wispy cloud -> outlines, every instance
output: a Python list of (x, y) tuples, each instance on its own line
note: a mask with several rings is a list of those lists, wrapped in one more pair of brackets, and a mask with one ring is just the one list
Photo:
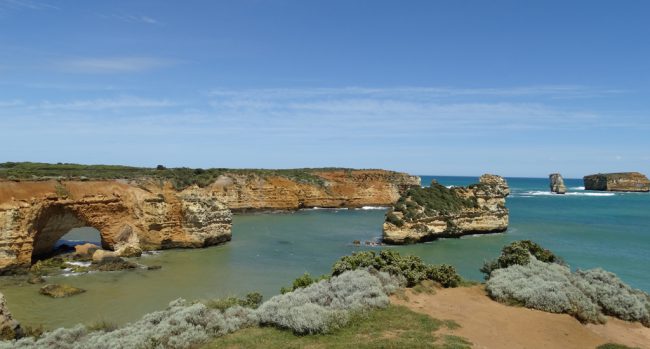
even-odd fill
[(0, 0), (0, 10), (55, 10), (59, 9), (57, 6), (47, 3), (39, 1), (27, 0)]
[(3, 101), (0, 100), (0, 108), (16, 107), (19, 106), (23, 105), (23, 103), (21, 100), (17, 100)]
[(160, 100), (156, 99), (149, 99), (129, 96), (117, 97), (119, 98), (103, 99), (79, 100), (68, 102), (54, 102), (46, 101), (31, 106), (30, 109), (53, 110), (76, 111), (89, 111), (112, 110), (137, 109), (148, 108), (165, 108), (178, 105), (177, 104), (165, 99)]
[(105, 15), (101, 17), (116, 19), (123, 22), (130, 23), (155, 25), (157, 24), (161, 24), (161, 22), (151, 16), (145, 15), (121, 14), (117, 15)]
[(57, 63), (60, 68), (66, 71), (74, 73), (122, 73), (141, 72), (169, 66), (174, 64), (172, 60), (150, 57), (106, 57), (104, 58), (82, 58), (72, 59)]

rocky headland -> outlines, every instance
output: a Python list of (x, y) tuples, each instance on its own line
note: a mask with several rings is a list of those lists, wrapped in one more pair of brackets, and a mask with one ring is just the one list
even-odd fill
[(585, 188), (587, 190), (609, 191), (632, 192), (646, 192), (650, 191), (650, 180), (644, 175), (638, 172), (623, 172), (621, 173), (602, 173), (585, 176), (583, 179)]
[(420, 184), (420, 178), (402, 173), (380, 170), (315, 169), (311, 170), (231, 170), (149, 169), (107, 166), (62, 165), (12, 163), (0, 165), (0, 274), (22, 273), (28, 270), (32, 263), (51, 254), (56, 242), (74, 227), (94, 227), (100, 232), (102, 249), (116, 252), (117, 256), (137, 256), (144, 250), (206, 247), (231, 240), (232, 211), (269, 210), (291, 210), (314, 207), (338, 207), (387, 206), (396, 202), (403, 191)]
[(391, 244), (404, 244), (422, 242), (444, 237), (458, 237), (463, 235), (502, 232), (507, 229), (509, 221), (509, 214), (505, 204), (505, 198), (509, 195), (510, 191), (505, 179), (495, 175), (486, 174), (481, 176), (478, 184), (474, 184), (467, 187), (457, 187), (447, 188), (435, 182), (429, 187), (423, 188), (412, 188), (407, 191), (388, 212), (383, 227), (383, 242)]
[(549, 175), (550, 187), (551, 192), (558, 194), (565, 194), (567, 190), (567, 189), (564, 183), (563, 177), (558, 173), (554, 173)]

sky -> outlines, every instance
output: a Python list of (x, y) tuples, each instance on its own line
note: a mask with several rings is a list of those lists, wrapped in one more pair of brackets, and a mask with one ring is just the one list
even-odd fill
[(650, 174), (650, 1), (402, 1), (359, 0), (115, 1), (0, 0), (0, 160), (132, 165), (137, 166), (267, 168), (338, 167), (383, 168), (423, 175), (479, 175), (487, 172), (510, 176), (544, 177), (555, 171), (574, 178), (595, 172), (638, 171)]

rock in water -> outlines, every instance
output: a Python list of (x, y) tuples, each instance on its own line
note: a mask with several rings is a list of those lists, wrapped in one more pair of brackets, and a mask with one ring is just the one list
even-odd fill
[(612, 173), (588, 175), (583, 178), (584, 184), (586, 190), (612, 191), (635, 192), (646, 192), (650, 191), (650, 180), (644, 175), (638, 172), (624, 172), (622, 173)]
[(15, 320), (13, 318), (6, 305), (6, 301), (4, 295), (0, 292), (0, 340), (7, 340), (14, 339), (21, 336), (22, 332), (19, 323)]
[(118, 253), (111, 251), (101, 250), (97, 250), (92, 254), (92, 259), (93, 263), (103, 263), (122, 260), (121, 259), (118, 254)]
[(93, 257), (94, 252), (102, 248), (94, 244), (89, 243), (85, 243), (85, 244), (75, 246), (75, 256), (76, 256), (83, 259), (89, 259)]
[(427, 241), (442, 237), (456, 237), (469, 234), (475, 234), (501, 232), (507, 229), (509, 221), (509, 213), (505, 205), (505, 198), (509, 195), (510, 191), (505, 179), (495, 175), (486, 174), (480, 177), (479, 183), (464, 187), (457, 187), (449, 188), (433, 182), (431, 186), (426, 188), (412, 188), (402, 195), (395, 205), (387, 212), (385, 222), (383, 226), (383, 242), (391, 244), (403, 244)]
[(49, 296), (55, 298), (60, 298), (67, 297), (75, 295), (86, 292), (86, 290), (78, 288), (65, 284), (48, 284), (44, 286), (39, 290), (40, 294)]
[(554, 173), (549, 175), (550, 183), (550, 188), (551, 192), (559, 194), (565, 194), (567, 190), (567, 189), (564, 183), (563, 178), (560, 173)]

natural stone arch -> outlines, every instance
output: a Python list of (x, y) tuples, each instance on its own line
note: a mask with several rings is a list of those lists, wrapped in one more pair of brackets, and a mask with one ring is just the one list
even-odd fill
[(46, 257), (52, 252), (57, 241), (72, 229), (83, 227), (91, 227), (99, 230), (102, 248), (111, 250), (115, 249), (117, 242), (132, 240), (133, 230), (129, 224), (123, 222), (128, 215), (128, 209), (118, 200), (98, 200), (81, 202), (63, 200), (44, 203), (40, 209), (35, 212), (31, 225), (28, 229), (33, 240), (32, 244), (31, 261)]

